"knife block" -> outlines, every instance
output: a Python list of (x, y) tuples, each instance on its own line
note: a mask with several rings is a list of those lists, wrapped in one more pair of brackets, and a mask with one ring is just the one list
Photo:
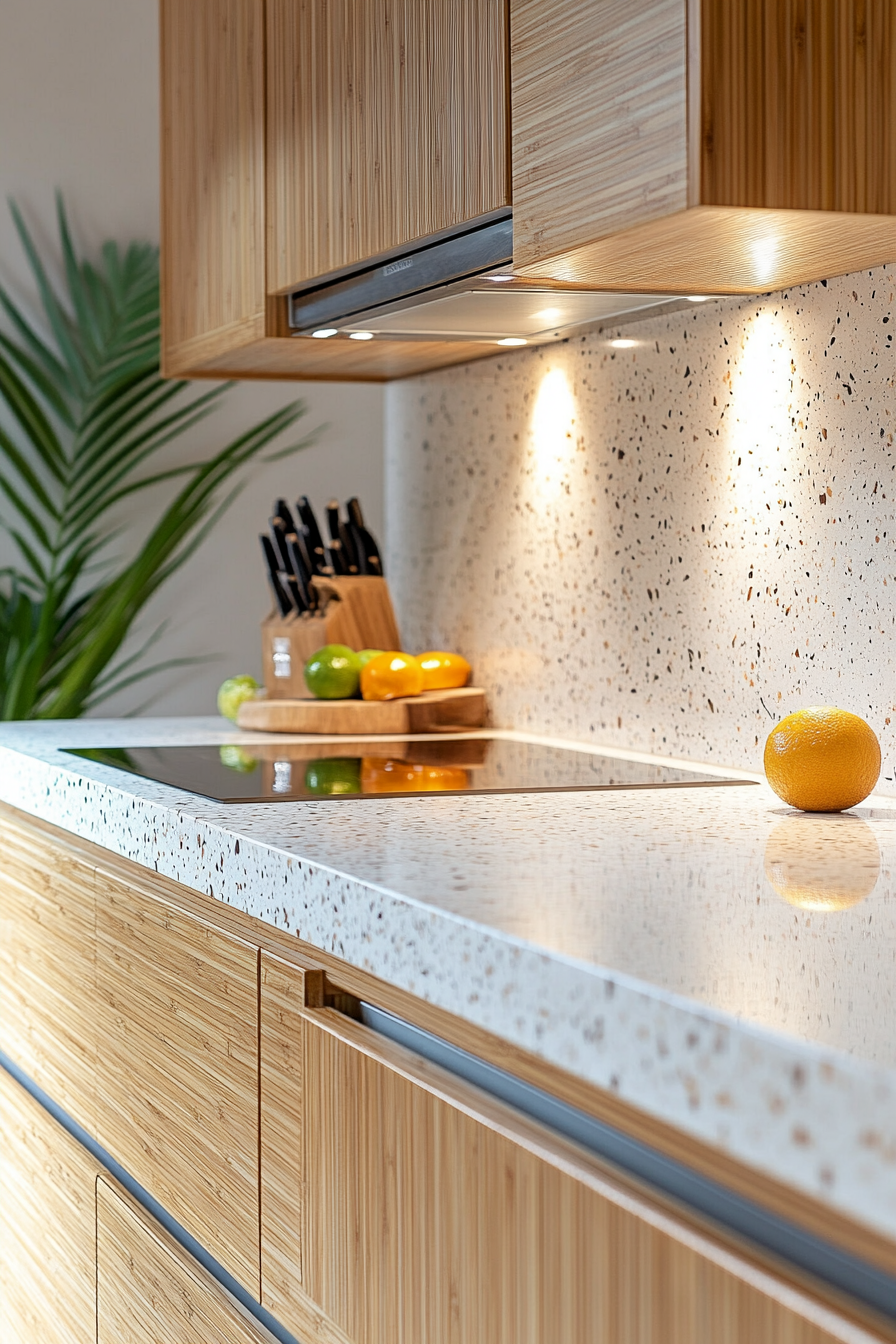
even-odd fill
[(313, 699), (304, 682), (303, 671), (306, 661), (322, 646), (333, 643), (343, 644), (357, 651), (366, 648), (397, 650), (402, 647), (387, 583), (382, 577), (359, 575), (312, 579), (319, 601), (319, 612), (285, 617), (273, 612), (262, 623), (262, 663), (265, 688), (269, 699)]

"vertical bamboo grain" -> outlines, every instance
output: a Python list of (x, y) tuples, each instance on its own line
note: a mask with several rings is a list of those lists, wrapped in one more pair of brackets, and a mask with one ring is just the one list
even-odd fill
[(896, 214), (896, 169), (894, 137), (896, 60), (896, 27), (891, 0), (701, 0), (702, 162), (701, 202), (705, 205), (728, 205), (877, 214)]
[(331, 1010), (305, 1014), (303, 1075), (305, 1170), (303, 1288), (356, 1344), (580, 1344), (720, 1344), (871, 1344), (876, 1337), (617, 1184), (575, 1149), (528, 1123), (489, 1098)]
[(97, 1168), (88, 1155), (4, 1070), (0, 1068), (0, 1339), (6, 1344), (87, 1344), (95, 1338), (95, 1213), (94, 1192)]
[(508, 204), (506, 0), (267, 0), (268, 65), (267, 124), (268, 289), (284, 291), (310, 278), (340, 269)]
[(295, 1291), (303, 1282), (301, 1229), (304, 1188), (302, 1010), (307, 1006), (318, 1007), (323, 1005), (324, 977), (321, 970), (288, 962), (270, 952), (262, 951), (260, 966), (260, 1088), (261, 1254), (262, 1303), (283, 1320), (287, 1317)]
[(265, 335), (264, 234), (264, 0), (161, 0), (161, 285), (163, 369), (172, 375), (189, 370), (194, 365)]
[(257, 948), (143, 892), (111, 874), (97, 873), (97, 985), (98, 989), (97, 1134), (102, 1145), (255, 1295), (259, 1292)]

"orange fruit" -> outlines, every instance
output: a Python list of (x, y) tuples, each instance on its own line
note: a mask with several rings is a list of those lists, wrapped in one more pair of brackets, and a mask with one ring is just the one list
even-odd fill
[(469, 662), (459, 654), (442, 651), (430, 651), (418, 655), (417, 660), (424, 672), (423, 690), (453, 689), (465, 686), (469, 680), (471, 669)]
[(410, 793), (465, 790), (469, 783), (468, 771), (458, 767), (425, 765), (399, 760), (376, 758), (362, 758), (361, 769), (361, 789), (364, 794)]
[(423, 671), (416, 659), (399, 651), (383, 652), (367, 662), (361, 671), (360, 681), (361, 693), (364, 700), (387, 700), (420, 694), (423, 688)]
[(769, 735), (764, 751), (764, 765), (768, 782), (779, 797), (792, 806), (808, 812), (838, 812), (856, 805), (872, 792), (880, 774), (881, 754), (878, 739), (868, 724), (858, 716), (835, 707), (825, 706), (799, 710), (785, 717)]

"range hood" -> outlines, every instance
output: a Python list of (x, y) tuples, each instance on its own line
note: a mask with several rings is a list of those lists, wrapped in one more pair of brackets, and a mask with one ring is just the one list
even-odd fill
[(510, 346), (551, 342), (614, 319), (682, 302), (677, 296), (556, 289), (512, 276), (512, 216), (505, 212), (476, 221), (464, 231), (425, 240), (403, 254), (379, 259), (376, 265), (292, 293), (289, 298), (289, 324), (296, 336), (323, 339), (457, 340)]

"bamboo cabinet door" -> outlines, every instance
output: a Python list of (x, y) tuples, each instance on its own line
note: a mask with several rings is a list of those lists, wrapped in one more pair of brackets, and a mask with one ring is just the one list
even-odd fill
[(0, 1340), (5, 1344), (91, 1344), (95, 1337), (95, 1263), (96, 1257), (94, 1193), (97, 1169), (89, 1155), (0, 1067)]
[[(474, 1088), (330, 1008), (300, 1008), (301, 986), (295, 983), (293, 1008), (284, 1011), (283, 983), (267, 996), (262, 976), (262, 1208), (269, 1185), (293, 1189), (302, 1301), (317, 1304), (331, 1336), (358, 1344), (721, 1344), (826, 1344), (872, 1340), (864, 1330), (620, 1184), (582, 1152)], [(278, 1078), (277, 1115), (282, 1133), (288, 1085), (292, 1084), (293, 1143), (265, 1148), (265, 1037), (270, 1032), (290, 1037), (290, 1058), (271, 1052), (271, 1076)], [(262, 1277), (277, 1271), (263, 1244)], [(280, 1317), (296, 1329), (302, 1313), (284, 1314)]]
[(99, 1344), (273, 1344), (270, 1336), (259, 1328), (240, 1310), (219, 1285), (130, 1200), (101, 1179), (97, 1183), (97, 1317), (96, 1338)]
[(258, 1154), (257, 949), (111, 875), (97, 873), (97, 971), (100, 1043), (97, 1064), (97, 1126), (99, 1142), (252, 1293), (258, 1293)]
[(4, 815), (0, 819), (0, 1049), (87, 1129), (93, 1131), (96, 1014), (94, 996), (94, 870), (76, 858), (61, 841), (48, 844), (45, 835)]
[(267, 0), (267, 147), (268, 291), (280, 293), (320, 275), (353, 265), (437, 231), (450, 228), (509, 204), (507, 134), (507, 0)]

